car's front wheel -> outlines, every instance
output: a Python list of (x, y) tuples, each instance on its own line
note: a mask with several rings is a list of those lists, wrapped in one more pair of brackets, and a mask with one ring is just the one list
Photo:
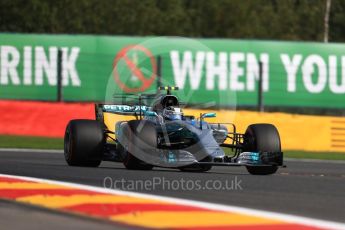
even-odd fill
[(128, 169), (135, 170), (152, 170), (153, 166), (143, 160), (145, 154), (149, 154), (147, 148), (153, 150), (157, 147), (157, 137), (155, 125), (152, 122), (143, 120), (132, 120), (127, 122), (127, 132), (128, 144), (127, 149), (119, 142), (118, 147), (120, 153), (123, 157), (123, 162), (124, 166)]
[(73, 166), (98, 167), (101, 163), (104, 145), (105, 140), (102, 125), (98, 121), (92, 120), (71, 120), (68, 124), (66, 128), (64, 139), (64, 156), (66, 161), (68, 165)]
[[(251, 124), (247, 129), (244, 136), (244, 151), (249, 152), (273, 152), (281, 154), (281, 146), (280, 137), (277, 129), (274, 125), (270, 124)], [(274, 174), (278, 170), (278, 166), (246, 166), (247, 170), (250, 174), (257, 175), (265, 175)]]

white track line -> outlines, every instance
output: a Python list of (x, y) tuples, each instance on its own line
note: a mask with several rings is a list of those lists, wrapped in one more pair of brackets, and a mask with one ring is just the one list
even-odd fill
[(322, 228), (340, 230), (345, 230), (345, 223), (342, 223), (330, 221), (316, 219), (291, 215), (253, 209), (229, 205), (223, 205), (205, 202), (176, 198), (166, 197), (158, 195), (152, 195), (126, 191), (96, 187), (92, 186), (84, 185), (68, 182), (64, 182), (44, 179), (29, 177), (8, 175), (6, 174), (0, 174), (2, 176), (26, 180), (51, 184), (55, 184), (64, 186), (68, 186), (80, 189), (83, 189), (91, 191), (104, 193), (118, 195), (124, 195), (134, 197), (142, 198), (146, 198), (163, 201), (180, 204), (181, 203), (192, 206), (197, 207), (209, 209), (217, 211), (221, 211), (236, 212), (242, 214), (250, 215), (284, 221), (289, 223), (293, 223), (310, 226)]

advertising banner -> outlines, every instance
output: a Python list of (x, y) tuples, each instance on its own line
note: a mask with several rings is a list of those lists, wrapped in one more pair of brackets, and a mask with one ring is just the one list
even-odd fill
[[(42, 100), (55, 101), (57, 97), (58, 76), (61, 76), (63, 101), (111, 101), (114, 95), (123, 94), (156, 93), (159, 81), (162, 85), (176, 86), (180, 89), (176, 93), (181, 99), (192, 105), (209, 106), (256, 106), (258, 98), (259, 61), (262, 63), (262, 84), (264, 104), (270, 106), (287, 106), (333, 108), (345, 108), (345, 44), (328, 44), (304, 42), (288, 42), (218, 39), (191, 39), (175, 37), (134, 37), (112, 36), (70, 35), (2, 34), (0, 36), (0, 99)], [(161, 75), (160, 81), (156, 75)], [(58, 53), (62, 53), (60, 60)]]

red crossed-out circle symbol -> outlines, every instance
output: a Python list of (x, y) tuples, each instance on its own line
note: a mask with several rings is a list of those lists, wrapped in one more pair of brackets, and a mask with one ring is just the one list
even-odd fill
[[(156, 61), (153, 55), (150, 50), (141, 45), (130, 45), (121, 49), (117, 54), (113, 62), (113, 76), (115, 81), (122, 90), (127, 93), (132, 93), (141, 92), (145, 90), (151, 86), (155, 79), (156, 75), (156, 70), (157, 68)], [(141, 52), (145, 54), (150, 60), (151, 65), (152, 69), (152, 75), (146, 78), (140, 68), (130, 59), (127, 57), (128, 52), (133, 51), (133, 50)], [(141, 83), (141, 87), (134, 88), (128, 87), (125, 83), (120, 80), (120, 75), (118, 69), (118, 64), (120, 60), (123, 60), (130, 70), (138, 79)]]

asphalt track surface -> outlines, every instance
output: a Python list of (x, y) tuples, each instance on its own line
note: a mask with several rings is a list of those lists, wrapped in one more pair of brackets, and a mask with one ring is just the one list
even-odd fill
[[(257, 176), (249, 175), (244, 167), (215, 167), (207, 173), (187, 173), (172, 169), (155, 168), (151, 171), (144, 171), (126, 170), (121, 163), (103, 162), (99, 168), (70, 167), (66, 165), (62, 153), (30, 152), (11, 152), (1, 150), (0, 155), (0, 173), (49, 179), (103, 187), (114, 187), (127, 190), (173, 197), (251, 208), (339, 222), (345, 223), (345, 162), (309, 162), (294, 160), (285, 162), (288, 167), (279, 169), (278, 173), (270, 176)], [(90, 228), (109, 229), (115, 225), (109, 223), (73, 216), (58, 214), (52, 211), (48, 212), (33, 207), (23, 207), (30, 210), (32, 223), (39, 223), (44, 226), (42, 219), (51, 220), (49, 229), (54, 229), (51, 224), (56, 223), (55, 227), (63, 228), (66, 223), (68, 227), (76, 226), (86, 229)], [(5, 221), (7, 227), (10, 222), (13, 228), (19, 227), (20, 222), (10, 220), (29, 219), (21, 205), (0, 201), (0, 224)], [(125, 226), (115, 226), (119, 229)]]

